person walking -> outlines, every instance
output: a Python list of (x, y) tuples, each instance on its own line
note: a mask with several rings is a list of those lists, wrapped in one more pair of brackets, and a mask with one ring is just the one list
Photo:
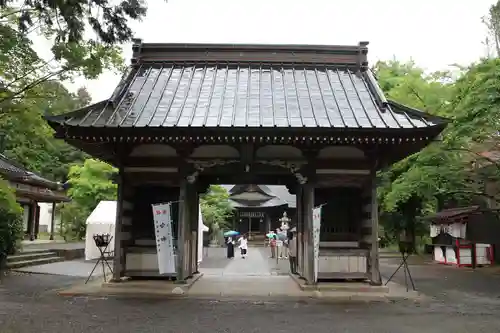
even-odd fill
[(246, 258), (248, 249), (248, 242), (247, 235), (245, 234), (238, 240), (239, 242), (239, 246), (241, 254), (241, 256), (244, 260)]
[(234, 239), (233, 241), (232, 237), (228, 237), (226, 244), (227, 244), (227, 258), (231, 259), (234, 258)]
[(271, 258), (276, 258), (277, 253), (276, 249), (277, 243), (277, 235), (273, 232), (269, 240), (271, 252)]
[(290, 265), (290, 272), (293, 274), (297, 274), (297, 238), (295, 237), (293, 232), (289, 232), (288, 235), (288, 257)]

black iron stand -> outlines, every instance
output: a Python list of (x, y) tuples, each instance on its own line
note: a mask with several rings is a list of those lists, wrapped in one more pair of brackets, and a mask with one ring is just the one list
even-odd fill
[(99, 263), (101, 263), (103, 272), (104, 282), (107, 282), (106, 277), (106, 265), (113, 275), (113, 270), (108, 261), (108, 257), (106, 257), (107, 249), (110, 243), (114, 236), (107, 237), (103, 237), (103, 235), (96, 235), (93, 237), (100, 254), (100, 256), (92, 270), (85, 283), (86, 284), (88, 283)]
[(387, 285), (402, 267), (403, 267), (405, 279), (405, 284), (407, 293), (409, 291), (409, 287), (408, 280), (410, 281), (412, 288), (413, 291), (416, 291), (415, 285), (413, 279), (411, 275), (407, 261), (410, 255), (410, 253), (406, 252), (401, 252), (400, 251), (402, 260), (400, 264), (393, 274), (392, 274), (386, 282), (385, 285)]

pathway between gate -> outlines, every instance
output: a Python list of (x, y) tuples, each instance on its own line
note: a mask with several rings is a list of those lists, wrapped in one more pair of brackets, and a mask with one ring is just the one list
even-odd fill
[(268, 258), (266, 249), (262, 248), (250, 248), (248, 258), (242, 259), (239, 255), (232, 259), (226, 259), (224, 249), (218, 249), (210, 248), (208, 256), (201, 265), (200, 271), (203, 273), (203, 277), (193, 285), (187, 294), (195, 296), (300, 296), (303, 293), (289, 275), (276, 275), (274, 269), (276, 263)]

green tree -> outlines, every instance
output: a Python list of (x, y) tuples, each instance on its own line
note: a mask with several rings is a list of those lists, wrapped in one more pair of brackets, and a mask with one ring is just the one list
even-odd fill
[[(434, 209), (432, 205), (436, 186), (440, 186), (435, 180), (428, 179), (430, 174), (435, 176), (442, 175), (446, 180), (453, 179), (459, 179), (460, 174), (453, 174), (443, 167), (447, 165), (441, 154), (441, 150), (437, 144), (432, 144), (422, 152), (411, 156), (395, 164), (390, 168), (379, 174), (380, 184), (378, 192), (382, 215), (381, 222), (388, 237), (394, 238), (404, 229), (414, 240), (418, 231), (423, 229), (418, 222), (418, 215)], [(414, 62), (403, 63), (396, 60), (386, 62), (378, 62), (373, 69), (386, 96), (403, 104), (437, 115), (448, 116), (448, 106), (452, 97), (453, 85), (453, 72), (437, 72), (426, 74), (424, 70), (416, 66)], [(442, 165), (445, 173), (435, 171)]]
[(68, 193), (72, 200), (72, 202), (63, 205), (61, 212), (62, 216), (64, 233), (67, 238), (72, 238), (81, 239), (85, 234), (85, 220), (101, 200), (116, 200), (117, 185), (112, 182), (112, 177), (118, 171), (113, 167), (96, 159), (87, 159), (83, 164), (71, 166), (67, 180), (70, 186)]
[(483, 22), (488, 29), (488, 34), (486, 38), (485, 43), (488, 48), (488, 57), (491, 57), (493, 52), (491, 44), (493, 44), (495, 58), (500, 56), (500, 1), (497, 1), (495, 4), (491, 5), (487, 15), (482, 18)]
[[(500, 196), (495, 192), (490, 194), (484, 186), (489, 183), (497, 183), (500, 179), (500, 165), (496, 159), (482, 155), (483, 151), (498, 152), (498, 135), (500, 128), (498, 106), (500, 102), (500, 59), (486, 59), (462, 70), (457, 80), (451, 81), (439, 80), (441, 87), (434, 82), (427, 83), (428, 79), (423, 76), (418, 85), (429, 86), (433, 83), (433, 89), (428, 89), (426, 98), (417, 98), (421, 103), (420, 107), (428, 112), (449, 117), (451, 122), (439, 140), (423, 150), (395, 164), (388, 170), (380, 174), (381, 185), (379, 192), (382, 212), (399, 214), (402, 225), (410, 225), (413, 230), (418, 229), (416, 217), (442, 208), (448, 202), (458, 205), (482, 202), (487, 198), (499, 202)], [(397, 84), (383, 84), (389, 97), (399, 96), (399, 101), (419, 108), (418, 102), (400, 91), (410, 91), (406, 87), (413, 79), (406, 81), (403, 77), (413, 75), (403, 75)]]
[(22, 228), (23, 224), (22, 219), (22, 209), (18, 203), (17, 203), (15, 194), (6, 181), (0, 178), (0, 273), (5, 266), (5, 260), (8, 255), (14, 253), (18, 246), (18, 242), (22, 237)]
[[(53, 58), (47, 59), (41, 57), (33, 48), (33, 44), (30, 38), (16, 31), (11, 25), (0, 23), (0, 106), (4, 106), (14, 100), (40, 97), (33, 91), (37, 86), (49, 80), (57, 80), (62, 81), (70, 79), (76, 75), (82, 75), (89, 79), (97, 78), (105, 69), (114, 70), (119, 72), (123, 71), (124, 62), (119, 47), (91, 42), (71, 43), (63, 43), (52, 48)], [(0, 8), (0, 16), (3, 13)]]
[(230, 225), (230, 220), (234, 213), (234, 211), (229, 200), (229, 194), (225, 188), (219, 185), (211, 185), (205, 194), (200, 197), (200, 205), (201, 207), (203, 220), (205, 224), (209, 228), (211, 232), (214, 232), (214, 226), (218, 226), (219, 229), (227, 229)]
[[(61, 83), (54, 81), (47, 81), (34, 88), (42, 98), (25, 99), (11, 103), (3, 108), (0, 117), (0, 127), (5, 137), (5, 145), (3, 153), (8, 157), (23, 165), (28, 169), (50, 179), (58, 181), (65, 181), (71, 164), (82, 162), (85, 158), (85, 154), (62, 141), (53, 138), (53, 131), (43, 118), (43, 114), (49, 109), (54, 113), (62, 113), (70, 109), (75, 109), (84, 105), (88, 100), (81, 100), (79, 95), (70, 93)], [(85, 99), (84, 93), (80, 92)]]
[[(0, 69), (0, 89), (5, 89), (0, 96), (0, 103), (15, 98), (24, 97), (25, 93), (44, 81), (52, 79), (64, 79), (77, 74), (82, 74), (89, 79), (95, 78), (105, 69), (123, 69), (123, 62), (120, 49), (117, 45), (131, 40), (133, 33), (129, 26), (130, 20), (140, 20), (146, 15), (145, 1), (137, 0), (126, 0), (114, 3), (107, 0), (75, 0), (70, 2), (50, 0), (46, 1), (27, 1), (1, 0), (0, 5), (0, 67), (9, 67)], [(53, 43), (51, 47), (52, 57), (48, 59), (42, 58), (33, 50), (30, 37), (33, 33)], [(12, 63), (8, 64), (9, 59)]]

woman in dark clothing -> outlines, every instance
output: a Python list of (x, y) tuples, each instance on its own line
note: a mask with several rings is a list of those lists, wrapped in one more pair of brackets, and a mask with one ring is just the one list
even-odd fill
[(228, 237), (226, 244), (227, 244), (227, 258), (231, 258), (230, 259), (234, 257), (234, 242), (232, 238), (233, 237)]

